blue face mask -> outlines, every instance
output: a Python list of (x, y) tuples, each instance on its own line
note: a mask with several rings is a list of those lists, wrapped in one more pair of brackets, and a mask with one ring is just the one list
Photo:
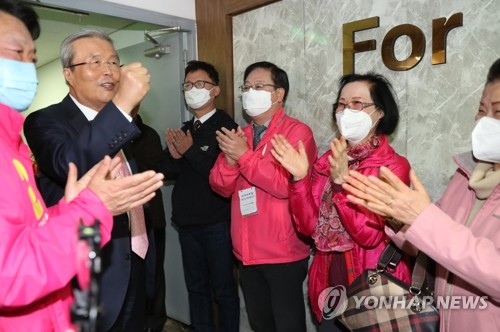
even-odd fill
[(36, 69), (34, 63), (23, 62), (9, 59), (0, 58), (0, 102), (11, 107), (19, 112), (25, 111), (30, 106), (36, 95), (38, 83)]

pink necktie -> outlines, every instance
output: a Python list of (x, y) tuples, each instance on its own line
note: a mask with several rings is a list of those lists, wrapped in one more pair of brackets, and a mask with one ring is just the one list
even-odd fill
[[(149, 246), (145, 222), (143, 206), (142, 205), (137, 207), (130, 210), (129, 215), (131, 234), (131, 241), (132, 251), (136, 253), (139, 256), (144, 259), (146, 255)], [(124, 154), (121, 149), (118, 154), (122, 162), (122, 166), (117, 174), (120, 176), (127, 176), (132, 175), (128, 167)]]

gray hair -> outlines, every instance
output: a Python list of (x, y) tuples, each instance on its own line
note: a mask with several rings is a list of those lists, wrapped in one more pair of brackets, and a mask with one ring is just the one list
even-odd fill
[(60, 57), (63, 68), (66, 68), (70, 66), (74, 56), (73, 42), (79, 39), (84, 38), (98, 38), (107, 41), (113, 46), (113, 40), (104, 32), (100, 30), (96, 29), (89, 29), (84, 29), (72, 34), (64, 39), (61, 45), (60, 52)]

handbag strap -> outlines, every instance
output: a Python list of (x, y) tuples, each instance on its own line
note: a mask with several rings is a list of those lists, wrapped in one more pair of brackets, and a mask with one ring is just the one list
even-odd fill
[(429, 259), (427, 255), (421, 251), (418, 252), (416, 260), (412, 274), (412, 280), (411, 284), (410, 291), (415, 294), (419, 294), (426, 280), (427, 276), (427, 268)]
[(377, 269), (381, 271), (388, 269), (394, 270), (399, 262), (402, 256), (401, 250), (394, 245), (392, 241), (389, 242), (380, 256), (377, 266)]
[[(412, 275), (410, 290), (411, 294), (420, 294), (426, 280), (427, 276), (427, 268), (429, 259), (427, 255), (420, 250), (417, 255), (413, 270)], [(402, 257), (402, 252), (391, 240), (387, 245), (381, 255), (380, 255), (377, 267), (378, 271), (381, 272), (387, 270), (387, 269), (394, 270)]]

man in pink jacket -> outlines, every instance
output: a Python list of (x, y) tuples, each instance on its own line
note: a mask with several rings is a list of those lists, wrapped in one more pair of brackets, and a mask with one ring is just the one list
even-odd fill
[(23, 143), (20, 133), (24, 119), (20, 112), (28, 108), (36, 93), (37, 86), (35, 45), (33, 41), (40, 33), (38, 18), (33, 9), (16, 0), (0, 0), (0, 112), (2, 118), (0, 128), (0, 213), (0, 332), (38, 331), (71, 331), (75, 329), (70, 320), (70, 309), (72, 294), (69, 282), (77, 273), (84, 277), (89, 272), (86, 263), (86, 252), (78, 249), (78, 226), (81, 219), (87, 226), (99, 219), (103, 245), (109, 240), (112, 227), (112, 215), (122, 213), (151, 199), (162, 184), (163, 175), (151, 171), (124, 178), (114, 178), (120, 166), (118, 157), (112, 160), (108, 157), (78, 180), (76, 167), (71, 163), (64, 198), (56, 205), (50, 208), (46, 207), (37, 189), (28, 147)]
[(240, 87), (243, 93), (243, 107), (252, 120), (252, 124), (244, 128), (230, 131), (224, 128), (216, 135), (222, 151), (210, 173), (210, 183), (213, 190), (225, 197), (232, 197), (231, 214), (231, 234), (234, 254), (239, 261), (239, 275), (251, 327), (255, 331), (267, 331), (306, 332), (303, 284), (308, 268), (309, 246), (300, 235), (294, 225), (290, 212), (288, 199), (290, 174), (271, 155), (271, 145), (270, 141), (274, 134), (282, 134), (295, 148), (300, 140), (304, 143), (311, 165), (318, 154), (311, 129), (303, 123), (285, 114), (283, 107), (289, 88), (288, 78), (285, 71), (270, 62), (258, 62), (247, 67), (244, 76), (244, 84)]
[(413, 189), (408, 187), (386, 168), (381, 169), (381, 180), (371, 176), (367, 178), (357, 172), (346, 178), (348, 183), (343, 186), (352, 193), (351, 200), (367, 207), (375, 213), (394, 218), (402, 222), (404, 226), (398, 233), (388, 232), (401, 245), (410, 243), (436, 261), (435, 289), (435, 301), (440, 313), (440, 331), (499, 331), (500, 313), (500, 276), (499, 272), (500, 258), (500, 148), (500, 58), (490, 68), (477, 113), (475, 117), (476, 124), (472, 134), (472, 150), (453, 157), (458, 169), (440, 200), (434, 204), (413, 171), (409, 174)]

